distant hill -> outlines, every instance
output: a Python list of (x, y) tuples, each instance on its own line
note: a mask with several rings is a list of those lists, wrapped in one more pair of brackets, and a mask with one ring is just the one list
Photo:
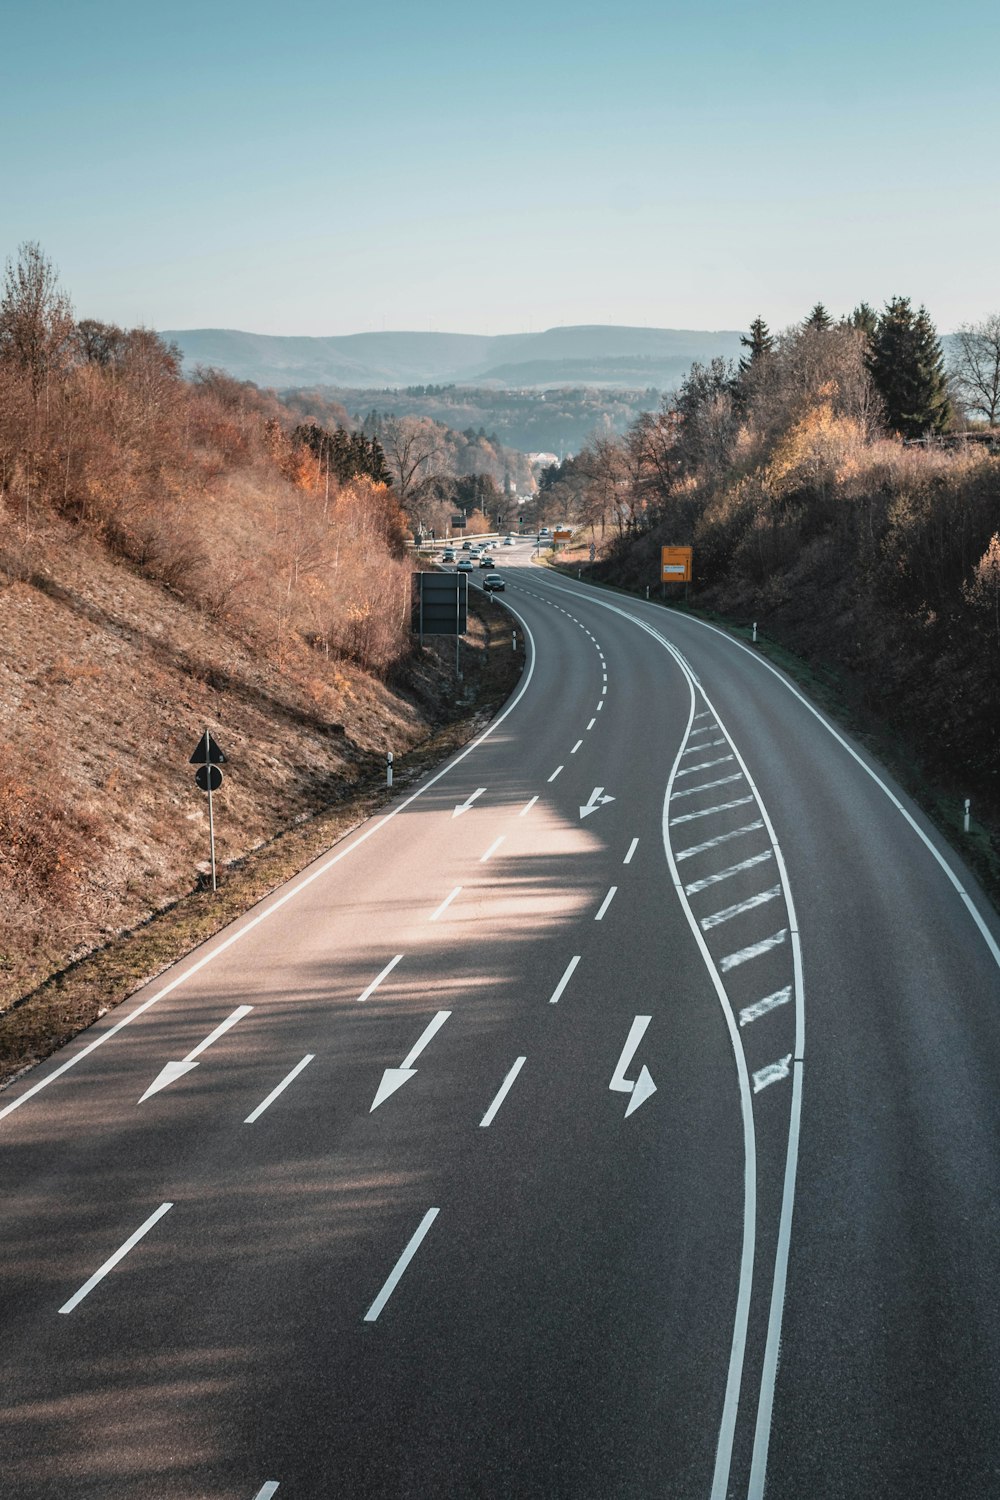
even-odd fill
[(162, 330), (163, 336), (180, 346), (188, 372), (198, 365), (222, 368), (234, 377), (278, 389), (318, 386), (381, 389), (432, 384), (459, 384), (512, 389), (532, 387), (582, 386), (675, 388), (692, 362), (739, 355), (739, 331), (703, 331), (593, 325), (555, 328), (539, 333), (490, 336), (422, 332), (375, 332), (333, 337), (303, 337), (264, 335), (225, 329)]

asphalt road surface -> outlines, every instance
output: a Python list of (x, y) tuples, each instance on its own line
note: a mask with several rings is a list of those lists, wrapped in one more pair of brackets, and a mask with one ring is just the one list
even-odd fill
[(541, 1500), (987, 1497), (1000, 1495), (1000, 925), (965, 870), (886, 775), (753, 651), (700, 623), (545, 573), (521, 545), (497, 555), (527, 660), (521, 687), (485, 735), (275, 895), (0, 1095), (0, 1492), (14, 1500), (367, 1500), (371, 1497), (522, 1497)]

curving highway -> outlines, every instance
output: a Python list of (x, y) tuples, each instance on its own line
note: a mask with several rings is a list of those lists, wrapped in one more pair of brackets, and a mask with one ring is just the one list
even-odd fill
[(481, 738), (248, 915), (0, 1095), (0, 1451), (5, 1492), (22, 1500), (345, 1500), (350, 1497), (726, 1500), (989, 1497), (1000, 1493), (1000, 1090), (1000, 923), (965, 870), (885, 773), (761, 657), (712, 627), (533, 568), (524, 544), (497, 557), (527, 651), (520, 689)]

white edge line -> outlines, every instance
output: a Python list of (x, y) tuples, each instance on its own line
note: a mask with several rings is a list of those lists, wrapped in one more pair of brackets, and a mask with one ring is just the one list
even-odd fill
[(513, 1084), (526, 1059), (526, 1056), (519, 1056), (508, 1073), (500, 1089), (480, 1123), (480, 1128), (488, 1128), (496, 1116), (506, 1096)]
[[(772, 842), (786, 896), (792, 944), (796, 1016), (796, 1036), (788, 1142), (773, 1282), (747, 1500), (764, 1500), (768, 1449), (780, 1344), (796, 1180), (802, 1102), (804, 1042), (804, 996), (800, 937), (784, 860), (767, 809), (758, 798), (760, 810)], [(823, 716), (780, 672), (743, 644), (714, 625), (695, 619), (694, 623), (718, 635), (747, 654), (768, 671), (794, 695), (879, 786), (929, 850), (964, 901), (999, 968), (1000, 948), (950, 866), (891, 790)], [(685, 669), (686, 665), (679, 651), (645, 621), (603, 600), (595, 599), (595, 603), (634, 622), (662, 643)], [(669, 794), (664, 805), (664, 841), (672, 864), (666, 818)], [(707, 954), (701, 933), (693, 926), (694, 937)], [(681, 885), (675, 867), (671, 869), (676, 885)], [(736, 1048), (735, 1024), (730, 1031)], [(756, 789), (747, 770), (748, 783)], [(748, 1072), (743, 1058), (743, 1075)]]
[(439, 1212), (439, 1207), (432, 1207), (427, 1210), (420, 1224), (403, 1251), (375, 1300), (371, 1305), (365, 1315), (363, 1321), (372, 1322), (377, 1320), (427, 1232)]
[(563, 975), (550, 998), (548, 1003), (553, 1004), (558, 1002), (566, 987), (572, 975), (580, 961), (581, 955), (575, 955), (571, 959)]
[(62, 1314), (69, 1314), (109, 1272), (116, 1266), (153, 1226), (174, 1205), (170, 1202), (165, 1202), (155, 1211), (83, 1285), (58, 1311)]
[(404, 954), (397, 954), (383, 969), (357, 998), (357, 1003), (364, 1003), (381, 984), (398, 963), (402, 960)]
[(314, 1058), (315, 1054), (307, 1054), (286, 1076), (242, 1123), (247, 1124), (254, 1123), (295, 1078)]
[(0, 1120), (17, 1109), (154, 1005), (192, 977), (350, 854), (449, 773), (486, 740), (516, 708), (527, 691), (533, 677), (537, 652), (534, 637), (522, 615), (509, 604), (504, 604), (522, 626), (531, 648), (527, 670), (515, 697), (491, 722), (481, 734), (388, 813), (372, 822), (350, 843), (279, 896), (269, 905), (151, 997), (0, 1110)]

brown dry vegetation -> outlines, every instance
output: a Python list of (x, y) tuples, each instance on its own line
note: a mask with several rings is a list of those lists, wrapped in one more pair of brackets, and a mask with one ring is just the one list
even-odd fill
[(864, 719), (886, 726), (955, 806), (967, 795), (1000, 849), (1000, 457), (988, 445), (955, 439), (954, 446), (908, 446), (885, 432), (867, 371), (862, 331), (842, 326), (789, 332), (762, 362), (735, 376), (724, 368), (695, 372), (679, 396), (603, 453), (594, 448), (577, 464), (592, 507), (611, 488), (616, 537), (596, 575), (634, 588), (658, 579), (660, 545), (693, 545), (696, 567), (690, 602), (741, 622), (755, 621), (772, 639), (837, 676), (845, 698)]
[(195, 789), (189, 755), (207, 724), (231, 761), (216, 806), (217, 851), (223, 867), (379, 775), (388, 748), (402, 757), (455, 711), (453, 684), (434, 652), (414, 653), (410, 631), (410, 575), (401, 514), (390, 488), (361, 475), (339, 486), (291, 436), (297, 419), (269, 395), (210, 371), (191, 383), (181, 379), (176, 355), (151, 332), (75, 323), (40, 251), (22, 246), (21, 261), (9, 271), (0, 313), (0, 1013), (64, 964), (189, 893), (208, 854), (206, 799)]

